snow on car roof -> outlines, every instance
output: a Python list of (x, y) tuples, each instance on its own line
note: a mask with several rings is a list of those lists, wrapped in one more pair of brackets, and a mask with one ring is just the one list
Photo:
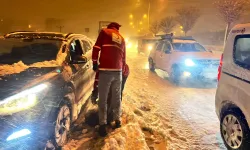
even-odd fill
[(196, 41), (192, 40), (185, 40), (173, 39), (172, 43), (198, 43)]

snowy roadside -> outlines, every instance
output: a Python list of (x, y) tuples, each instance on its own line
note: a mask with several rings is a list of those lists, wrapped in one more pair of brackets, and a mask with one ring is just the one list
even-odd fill
[[(104, 138), (98, 136), (97, 130), (98, 124), (97, 126), (98, 120), (96, 113), (97, 111), (95, 106), (90, 106), (93, 104), (89, 104), (88, 109), (87, 115), (85, 115), (86, 119), (82, 119), (83, 123), (78, 124), (77, 128), (72, 133), (70, 142), (62, 148), (65, 150), (80, 150), (84, 149), (99, 150), (99, 149), (106, 150), (144, 150), (157, 149), (162, 150), (166, 149), (166, 142), (162, 135), (159, 134), (149, 123), (150, 120), (145, 120), (144, 117), (147, 116), (147, 111), (150, 111), (150, 109), (147, 105), (139, 108), (136, 107), (136, 105), (129, 103), (132, 101), (127, 101), (123, 103), (122, 127), (114, 130), (111, 126), (108, 129), (109, 135)], [(125, 96), (124, 100), (128, 100), (130, 96), (126, 95)]]

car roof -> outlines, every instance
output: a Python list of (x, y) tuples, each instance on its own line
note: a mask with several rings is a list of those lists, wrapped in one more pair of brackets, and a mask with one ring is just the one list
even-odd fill
[(233, 27), (231, 31), (231, 33), (233, 33), (237, 35), (238, 33), (238, 35), (243, 34), (250, 34), (250, 23), (247, 23), (243, 24), (238, 24)]
[(4, 37), (7, 38), (28, 38), (43, 39), (60, 40), (67, 40), (75, 36), (82, 36), (88, 38), (85, 36), (80, 34), (76, 34), (70, 33), (66, 34), (58, 32), (40, 32), (24, 31), (15, 31), (17, 32), (12, 32), (5, 35)]
[(197, 43), (197, 41), (193, 40), (183, 40), (177, 39), (173, 39), (172, 43)]

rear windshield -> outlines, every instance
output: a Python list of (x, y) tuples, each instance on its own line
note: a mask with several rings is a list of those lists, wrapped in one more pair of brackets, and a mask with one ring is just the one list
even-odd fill
[(57, 56), (57, 54), (60, 48), (62, 43), (61, 41), (49, 40), (38, 39), (36, 40), (29, 40), (25, 41), (20, 39), (0, 39), (0, 64), (13, 64), (22, 61), (23, 63), (28, 65), (39, 62), (55, 60)]
[(173, 46), (175, 51), (186, 52), (202, 52), (206, 51), (206, 50), (203, 46), (198, 43), (173, 43)]

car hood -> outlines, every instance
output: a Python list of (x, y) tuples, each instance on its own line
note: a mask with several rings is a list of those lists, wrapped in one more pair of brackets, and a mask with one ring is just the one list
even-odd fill
[(174, 55), (177, 57), (181, 57), (183, 59), (189, 58), (192, 59), (210, 59), (219, 60), (221, 55), (222, 54), (210, 52), (174, 52)]
[(0, 93), (0, 101), (12, 95), (17, 93), (17, 91), (23, 90), (35, 84), (41, 83), (41, 82), (45, 80), (44, 77), (49, 75), (50, 74), (59, 74), (55, 71), (57, 67), (43, 67), (39, 68), (33, 67), (31, 67), (24, 70), (23, 70), (19, 73), (6, 74), (6, 75), (1, 74), (0, 77), (0, 86), (1, 84)]

